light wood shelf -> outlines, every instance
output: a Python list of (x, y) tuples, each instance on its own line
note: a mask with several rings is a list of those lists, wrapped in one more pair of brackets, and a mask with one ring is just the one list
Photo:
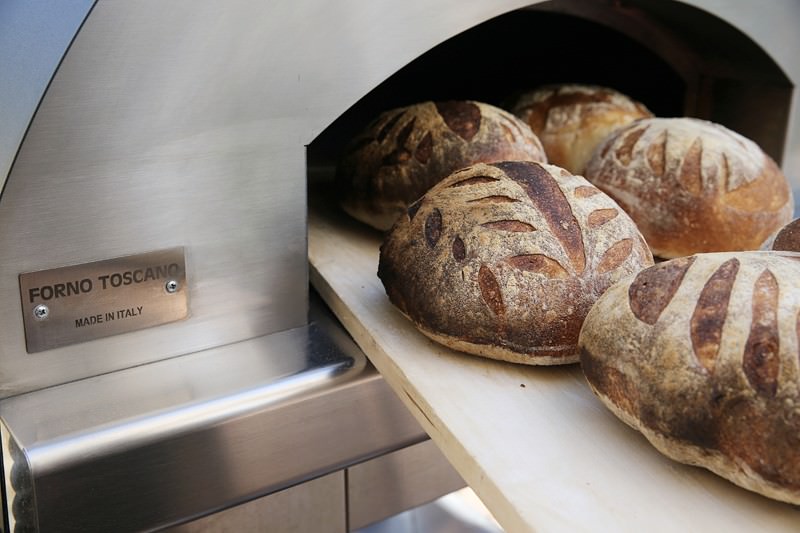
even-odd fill
[(312, 283), (379, 371), (454, 466), (508, 532), (547, 531), (626, 531), (771, 532), (800, 530), (800, 509), (745, 491), (703, 469), (681, 465), (660, 455), (643, 437), (615, 418), (591, 393), (577, 365), (562, 367), (530, 367), (473, 357), (444, 348), (421, 335), (390, 303), (376, 274), (381, 234), (349, 219), (332, 208), (312, 205), (309, 215), (309, 253)]

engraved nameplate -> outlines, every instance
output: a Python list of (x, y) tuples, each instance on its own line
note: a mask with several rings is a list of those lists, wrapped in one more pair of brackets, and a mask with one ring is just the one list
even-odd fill
[(32, 353), (163, 324), (183, 319), (188, 315), (184, 249), (180, 247), (170, 249), (48, 270), (20, 274), (19, 279), (27, 352)]

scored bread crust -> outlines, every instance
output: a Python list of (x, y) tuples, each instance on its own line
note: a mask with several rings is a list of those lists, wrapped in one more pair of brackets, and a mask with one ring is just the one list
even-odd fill
[(587, 316), (579, 340), (582, 368), (592, 389), (614, 414), (641, 433), (662, 453), (678, 461), (707, 468), (742, 487), (785, 502), (800, 504), (800, 365), (798, 358), (800, 291), (795, 282), (800, 272), (800, 254), (781, 252), (708, 253), (661, 263), (615, 285), (600, 298)]
[(772, 234), (791, 219), (793, 204), (791, 186), (778, 167), (755, 143), (720, 125), (698, 119), (682, 118), (673, 119), (656, 118), (640, 120), (613, 133), (598, 147), (586, 168), (585, 177), (615, 199), (636, 222), (655, 255), (666, 258), (679, 257), (699, 252), (755, 250)]
[(547, 365), (577, 362), (576, 343), (581, 324), (592, 303), (607, 287), (628, 274), (652, 264), (652, 256), (633, 222), (612, 200), (582, 178), (552, 165), (516, 161), (474, 165), (454, 173), (432, 188), (397, 221), (381, 247), (378, 274), (391, 301), (427, 336), (449, 347), (472, 354), (519, 363)]
[(512, 112), (530, 126), (541, 141), (550, 163), (560, 166), (576, 174), (582, 174), (595, 148), (612, 132), (638, 119), (653, 117), (652, 113), (642, 104), (615, 90), (600, 86), (573, 84), (561, 84), (545, 86), (522, 95), (512, 108)]
[(433, 185), (454, 171), (475, 163), (514, 160), (546, 161), (545, 153), (539, 140), (529, 127), (510, 113), (488, 104), (472, 101), (447, 101), (443, 102), (425, 102), (388, 111), (382, 114), (350, 143), (337, 169), (337, 187), (342, 208), (351, 216), (380, 230), (388, 230), (408, 205), (419, 198)]

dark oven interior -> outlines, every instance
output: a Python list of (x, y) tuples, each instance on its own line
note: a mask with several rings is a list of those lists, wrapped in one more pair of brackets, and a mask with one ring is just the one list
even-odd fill
[(780, 164), (782, 158), (793, 85), (777, 64), (747, 35), (706, 11), (676, 1), (650, 0), (551, 0), (496, 17), (446, 40), (395, 73), (340, 115), (308, 147), (309, 177), (328, 176), (347, 142), (382, 111), (427, 100), (472, 99), (504, 107), (519, 93), (547, 83), (572, 82), (610, 86), (644, 103), (657, 116), (692, 116), (718, 122), (754, 140)]

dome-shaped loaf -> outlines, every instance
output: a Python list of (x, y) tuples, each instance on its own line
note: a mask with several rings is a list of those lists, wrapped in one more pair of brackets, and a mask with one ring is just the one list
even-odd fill
[(585, 320), (580, 336), (581, 366), (592, 389), (619, 418), (643, 433), (656, 448), (673, 459), (709, 469), (743, 487), (775, 499), (800, 504), (800, 361), (798, 354), (800, 327), (800, 255), (782, 251), (701, 254), (660, 263), (610, 288), (594, 305)]
[(382, 244), (378, 273), (391, 301), (427, 336), (447, 346), (476, 355), (522, 363), (547, 365), (577, 362), (577, 340), (582, 321), (595, 299), (618, 280), (653, 263), (651, 254), (631, 219), (608, 197), (583, 179), (555, 166), (530, 162), (502, 162), (489, 165), (479, 164), (451, 174), (410, 207), (397, 222)]
[(753, 142), (722, 126), (702, 120), (686, 118), (670, 119), (655, 118), (640, 120), (612, 134), (595, 152), (585, 171), (586, 178), (613, 197), (638, 225), (655, 255), (666, 258), (685, 256), (698, 252), (756, 250), (774, 232), (792, 218), (793, 202), (790, 185), (775, 163)]
[(508, 112), (487, 104), (470, 101), (447, 101), (443, 102), (426, 102), (385, 112), (351, 142), (337, 169), (337, 187), (340, 192), (340, 202), (344, 210), (353, 217), (380, 230), (387, 230), (408, 205), (419, 198), (432, 186), (455, 170), (475, 163), (514, 160), (547, 161), (540, 141), (525, 124)]
[(614, 131), (638, 119), (652, 117), (650, 111), (642, 104), (613, 89), (597, 86), (572, 84), (546, 86), (522, 95), (512, 109), (513, 113), (528, 124), (541, 141), (550, 163), (560, 166), (576, 174), (582, 174), (594, 150), (604, 138)]

